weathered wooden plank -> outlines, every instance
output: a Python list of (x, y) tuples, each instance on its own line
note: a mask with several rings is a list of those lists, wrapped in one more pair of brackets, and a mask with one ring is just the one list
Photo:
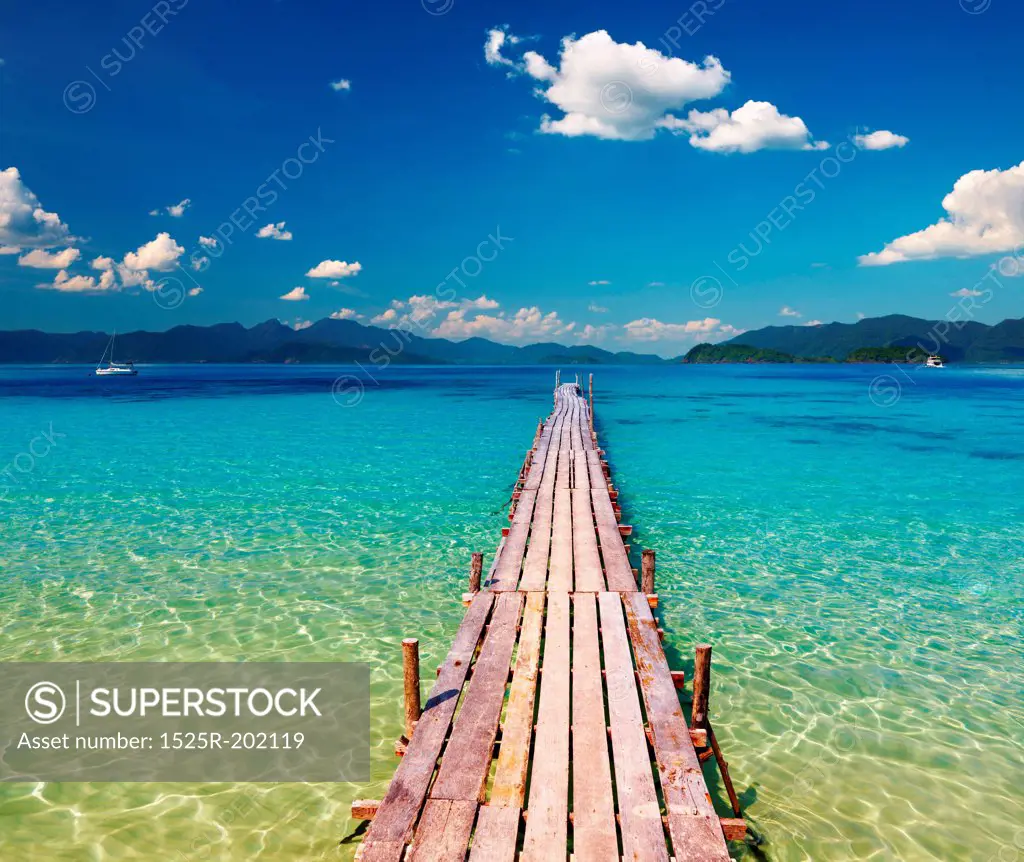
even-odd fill
[(492, 593), (482, 592), (475, 595), (460, 625), (451, 648), (429, 696), (413, 737), (396, 771), (380, 809), (367, 834), (367, 845), (377, 841), (381, 848), (380, 855), (363, 856), (368, 861), (391, 858), (384, 850), (395, 842), (406, 843), (411, 839), (414, 824), (421, 808), (464, 683), (482, 631), (495, 598)]
[(444, 799), (429, 799), (425, 805), (409, 858), (409, 862), (463, 862), (465, 856), (477, 809), (477, 803), (472, 801), (456, 801)]
[(623, 850), (626, 859), (638, 862), (667, 862), (668, 856), (660, 809), (653, 777), (634, 670), (623, 615), (621, 597), (616, 593), (601, 593), (598, 597), (615, 777)]
[(520, 807), (495, 807), (487, 805), (480, 807), (476, 830), (473, 839), (470, 862), (514, 862), (521, 815)]
[(571, 505), (571, 491), (567, 488), (556, 488), (554, 492), (554, 507), (548, 582), (548, 592), (567, 592), (572, 590), (573, 580), (573, 529)]
[(502, 732), (502, 739), (495, 776), (489, 799), (489, 807), (514, 807), (517, 811), (523, 807), (534, 716), (535, 694), (544, 616), (544, 594), (539, 591), (527, 594), (519, 641), (519, 647)]
[(553, 447), (548, 453), (544, 476), (539, 489), (534, 511), (533, 520), (519, 589), (524, 591), (531, 590), (543, 590), (547, 579), (548, 562), (550, 551), (553, 514), (553, 501), (558, 449)]
[(602, 486), (591, 491), (595, 518), (607, 583), (608, 591), (630, 592), (638, 589), (618, 526), (606, 487)]
[(581, 489), (572, 490), (572, 520), (574, 567), (574, 583), (576, 591), (600, 592), (606, 589), (598, 550), (594, 519), (591, 509), (591, 492)]
[(597, 488), (603, 488), (607, 489), (608, 481), (603, 472), (600, 461), (602, 456), (595, 449), (587, 451), (588, 466), (590, 478), (590, 482), (592, 489)]
[(523, 593), (504, 593), (496, 599), (493, 614), (461, 709), (458, 715), (435, 781), (430, 793), (431, 798), (482, 801), (504, 699), (513, 649), (517, 638), (517, 629), (524, 599)]
[(523, 490), (504, 547), (493, 577), (488, 586), (490, 590), (497, 592), (515, 590), (518, 584), (526, 548), (528, 535), (537, 493), (531, 490)]
[(589, 490), (591, 489), (589, 470), (586, 451), (582, 449), (578, 449), (573, 451), (574, 467), (573, 471), (574, 481), (574, 488)]
[(574, 593), (573, 600), (572, 692), (573, 812), (573, 847), (576, 858), (590, 862), (619, 862), (614, 805), (608, 749), (595, 597), (589, 593)]
[(564, 593), (550, 593), (548, 601), (535, 749), (539, 756), (533, 759), (524, 846), (520, 862), (548, 862), (565, 859), (567, 851), (570, 691), (570, 635), (569, 596)]
[(622, 594), (642, 692), (644, 699), (668, 815), (669, 829), (675, 857), (696, 862), (723, 862), (729, 858), (719, 819), (714, 810), (688, 730), (660, 641), (655, 621), (644, 594), (634, 592)]

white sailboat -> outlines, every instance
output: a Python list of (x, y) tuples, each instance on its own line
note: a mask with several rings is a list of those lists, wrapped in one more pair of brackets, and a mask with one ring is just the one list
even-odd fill
[(96, 376), (134, 376), (138, 373), (131, 362), (119, 364), (114, 362), (113, 351), (116, 335), (116, 330), (112, 335), (95, 370)]

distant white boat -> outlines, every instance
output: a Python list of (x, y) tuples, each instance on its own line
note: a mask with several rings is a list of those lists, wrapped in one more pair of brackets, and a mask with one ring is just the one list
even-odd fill
[(131, 362), (119, 364), (114, 361), (114, 353), (113, 349), (116, 337), (116, 332), (114, 332), (95, 370), (96, 376), (136, 376), (138, 373)]
[(945, 368), (944, 364), (940, 356), (936, 355), (930, 355), (925, 362), (925, 367), (934, 368)]

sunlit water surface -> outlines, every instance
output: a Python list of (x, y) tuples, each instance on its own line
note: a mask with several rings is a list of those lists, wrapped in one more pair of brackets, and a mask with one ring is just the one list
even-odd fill
[[(98, 381), (81, 368), (0, 368), (0, 469), (0, 520), (0, 661), (363, 661), (372, 666), (373, 781), (362, 785), (11, 784), (0, 787), (0, 858), (24, 860), (350, 860), (358, 846), (348, 808), (354, 798), (381, 797), (396, 763), (391, 746), (401, 731), (401, 637), (419, 636), (425, 669), (441, 662), (460, 619), (470, 551), (493, 551), (516, 474), (539, 417), (549, 412), (552, 369), (390, 369), (382, 370), (357, 405), (350, 385), (331, 397), (336, 368), (255, 367), (145, 367), (137, 379)], [(777, 860), (1024, 860), (1024, 692), (1021, 637), (1024, 503), (1024, 370), (1005, 368), (923, 370), (875, 382), (879, 367), (733, 367), (595, 368), (596, 414), (637, 548), (656, 547), (665, 642), (673, 665), (690, 670), (695, 642), (715, 644), (712, 717), (760, 846), (734, 849), (737, 856)], [(42, 431), (53, 439), (42, 457), (24, 454)]]

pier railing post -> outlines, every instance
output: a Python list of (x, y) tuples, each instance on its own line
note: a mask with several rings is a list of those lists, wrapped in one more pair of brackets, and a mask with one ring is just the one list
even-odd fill
[(470, 581), (469, 579), (470, 592), (475, 593), (480, 591), (483, 560), (483, 553), (476, 552), (472, 554), (471, 562)]
[(594, 430), (594, 419), (593, 396), (593, 374), (590, 372), (588, 383), (589, 392), (588, 397), (589, 428), (592, 434)]
[(643, 549), (642, 554), (641, 587), (642, 592), (648, 595), (653, 595), (655, 592), (655, 551), (652, 549)]
[(701, 644), (696, 647), (695, 666), (693, 681), (693, 699), (690, 728), (697, 729), (705, 727), (708, 717), (712, 649), (711, 645)]
[(420, 676), (418, 638), (407, 638), (402, 640), (403, 660), (405, 722), (405, 734), (407, 739), (412, 739), (415, 726), (421, 714)]

